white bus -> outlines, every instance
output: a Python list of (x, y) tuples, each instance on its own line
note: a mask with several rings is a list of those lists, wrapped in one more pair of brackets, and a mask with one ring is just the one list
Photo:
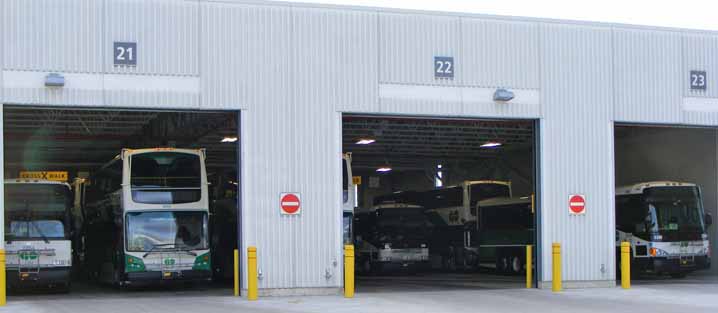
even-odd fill
[(53, 287), (68, 290), (70, 283), (72, 260), (71, 238), (72, 226), (72, 196), (69, 184), (53, 181), (29, 179), (5, 179), (4, 184), (5, 216), (5, 226), (6, 268), (7, 280), (9, 288), (34, 287)]
[(85, 203), (85, 228), (86, 260), (90, 274), (99, 281), (125, 286), (142, 284), (178, 281), (196, 282), (211, 280), (211, 260), (208, 227), (208, 185), (205, 164), (205, 153), (203, 149), (150, 148), (146, 149), (123, 149), (116, 158), (90, 177)]
[(617, 266), (620, 261), (619, 247), (621, 242), (628, 241), (631, 245), (631, 259), (632, 271), (666, 274), (679, 278), (694, 270), (709, 268), (711, 263), (710, 254), (710, 245), (706, 228), (712, 224), (712, 217), (704, 212), (700, 188), (692, 183), (661, 181), (640, 183), (616, 188), (616, 228)]

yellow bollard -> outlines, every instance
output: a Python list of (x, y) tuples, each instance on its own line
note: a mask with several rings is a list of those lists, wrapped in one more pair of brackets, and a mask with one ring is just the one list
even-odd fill
[(526, 267), (526, 288), (530, 289), (531, 288), (533, 287), (533, 271), (532, 256), (533, 258), (532, 251), (532, 245), (527, 245), (526, 248), (526, 259), (525, 257), (526, 263), (525, 261)]
[(248, 259), (247, 268), (248, 266), (247, 274), (248, 279), (247, 282), (248, 287), (247, 298), (249, 300), (257, 300), (258, 296), (258, 285), (257, 262), (257, 251), (256, 247), (248, 247)]
[(553, 270), (552, 287), (552, 292), (560, 292), (562, 289), (562, 278), (561, 271), (562, 267), (561, 262), (561, 247), (559, 243), (553, 243), (552, 248), (553, 265), (552, 272)]
[(631, 285), (630, 270), (630, 259), (631, 250), (629, 242), (623, 241), (625, 242), (621, 242), (621, 250), (620, 248), (621, 256), (621, 284), (622, 288), (626, 289), (630, 289)]
[(0, 250), (0, 306), (5, 306), (6, 304), (6, 267), (5, 263), (6, 261), (5, 250), (1, 249)]
[(239, 281), (239, 256), (238, 249), (234, 249), (234, 296), (237, 297), (239, 296), (239, 288), (240, 290)]
[(355, 254), (353, 245), (345, 245), (344, 248), (344, 296), (347, 298), (353, 298), (354, 296), (355, 283), (354, 280), (354, 270)]

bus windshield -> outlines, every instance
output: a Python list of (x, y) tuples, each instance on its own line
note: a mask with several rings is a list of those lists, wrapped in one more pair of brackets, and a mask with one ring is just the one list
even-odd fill
[(127, 250), (133, 252), (142, 252), (176, 250), (180, 251), (208, 249), (208, 220), (206, 212), (151, 211), (153, 212), (131, 212), (127, 214), (126, 222), (127, 236)]
[(653, 231), (662, 232), (684, 232), (688, 231), (695, 232), (704, 232), (703, 214), (703, 210), (698, 189), (695, 187), (657, 187), (646, 189), (644, 193), (646, 201), (649, 205), (649, 216), (652, 222), (651, 227)]
[(490, 183), (482, 183), (470, 185), (470, 207), (475, 207), (478, 201), (498, 197), (511, 197), (510, 187), (504, 184)]
[(71, 196), (69, 188), (65, 185), (55, 184), (5, 184), (4, 190), (5, 210), (5, 233), (7, 238), (11, 240), (26, 239), (52, 239), (63, 238), (67, 236), (65, 226), (71, 202)]
[(194, 154), (161, 151), (133, 155), (130, 159), (132, 196), (134, 202), (153, 204), (172, 204), (198, 202), (201, 198), (201, 166), (199, 156)]

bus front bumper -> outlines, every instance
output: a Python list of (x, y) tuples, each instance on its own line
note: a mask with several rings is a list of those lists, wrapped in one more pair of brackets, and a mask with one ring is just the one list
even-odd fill
[(156, 271), (134, 272), (126, 273), (126, 279), (124, 283), (127, 285), (140, 285), (161, 283), (184, 282), (209, 282), (212, 278), (212, 271), (208, 270), (182, 270), (180, 271), (169, 271), (165, 272), (161, 271)]
[(674, 273), (689, 272), (697, 270), (706, 269), (710, 268), (711, 264), (711, 258), (707, 256), (703, 255), (701, 256), (664, 257), (637, 258), (633, 260), (634, 266), (638, 271), (660, 273)]
[(8, 287), (13, 288), (35, 287), (56, 286), (69, 286), (71, 269), (70, 267), (53, 267), (51, 268), (42, 268), (36, 273), (21, 272), (16, 268), (8, 268), (6, 271), (6, 276)]

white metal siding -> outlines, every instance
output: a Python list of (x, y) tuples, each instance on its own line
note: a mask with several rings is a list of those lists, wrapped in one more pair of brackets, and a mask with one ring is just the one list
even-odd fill
[[(608, 281), (614, 279), (614, 233), (613, 125), (611, 121), (612, 112), (611, 33), (608, 29), (548, 24), (541, 27), (542, 45), (542, 102), (545, 106), (541, 123), (541, 240), (542, 281), (551, 281), (551, 246), (554, 241), (562, 244), (563, 268), (563, 278), (568, 281)], [(586, 214), (582, 216), (569, 216), (568, 201), (570, 194), (582, 194), (586, 196)]]
[(681, 107), (684, 83), (689, 75), (683, 73), (683, 69), (681, 56), (682, 50), (680, 33), (660, 31), (625, 29), (615, 29), (613, 44), (614, 48), (615, 96), (615, 120), (625, 122), (659, 123), (674, 124), (682, 122), (682, 114)]
[(485, 87), (497, 87), (531, 89), (539, 89), (539, 40), (537, 23), (510, 22), (465, 18), (461, 18), (461, 38), (459, 59), (461, 63), (457, 69), (461, 74), (463, 85)]
[[(461, 35), (460, 21), (459, 17), (453, 17), (412, 14), (379, 13), (379, 82), (384, 83), (417, 84), (436, 85), (456, 85), (461, 84), (464, 66), (459, 56)], [(433, 61), (435, 56), (442, 56), (453, 57), (457, 69), (453, 80), (434, 78), (434, 68)]]
[[(189, 75), (196, 76), (199, 72), (199, 6), (198, 1), (156, 0), (105, 0), (104, 16), (106, 33), (102, 48), (106, 55), (103, 60), (108, 73), (147, 74), (154, 75)], [(113, 46), (113, 42), (137, 42), (136, 56), (138, 61), (136, 67), (114, 67)]]
[(102, 13), (103, 1), (89, 0), (3, 0), (4, 9), (1, 16), (4, 30), (2, 38), (6, 51), (3, 60), (3, 68), (13, 70), (60, 71), (67, 72), (98, 73), (102, 71), (102, 26), (103, 22)]
[[(718, 60), (715, 59), (718, 54), (718, 36), (714, 35), (696, 34), (691, 34), (687, 33), (683, 35), (683, 55), (684, 65), (683, 69), (684, 77), (682, 87), (685, 97), (706, 98), (718, 99)], [(686, 124), (699, 125), (718, 125), (718, 108), (715, 108), (711, 111), (700, 112), (692, 111), (684, 111), (683, 117)], [(707, 71), (707, 85), (705, 91), (695, 91), (690, 89), (690, 79), (689, 75), (692, 70)]]

